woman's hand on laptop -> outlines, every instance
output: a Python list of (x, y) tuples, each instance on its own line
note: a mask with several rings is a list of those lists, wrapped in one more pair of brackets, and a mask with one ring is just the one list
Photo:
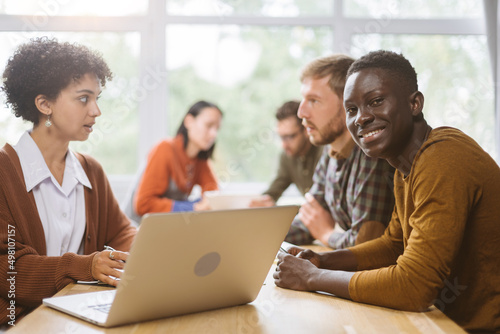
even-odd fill
[(98, 280), (105, 283), (116, 287), (120, 278), (128, 256), (128, 253), (114, 250), (105, 250), (95, 254), (92, 263), (91, 273), (94, 279)]

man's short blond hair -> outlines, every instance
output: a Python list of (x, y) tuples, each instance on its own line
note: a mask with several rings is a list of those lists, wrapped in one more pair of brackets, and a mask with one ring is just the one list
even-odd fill
[(329, 56), (317, 58), (305, 66), (302, 72), (300, 79), (302, 83), (306, 78), (321, 79), (329, 76), (330, 78), (328, 82), (330, 88), (339, 98), (343, 98), (343, 94), (347, 73), (350, 66), (354, 61), (354, 59), (346, 55), (340, 54), (335, 54)]

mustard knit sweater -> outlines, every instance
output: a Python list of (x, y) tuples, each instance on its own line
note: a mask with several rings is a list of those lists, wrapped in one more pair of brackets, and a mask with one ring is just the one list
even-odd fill
[(358, 262), (358, 270), (365, 270), (355, 274), (348, 285), (352, 300), (410, 311), (423, 311), (433, 304), (466, 330), (500, 331), (500, 168), (492, 158), (473, 140), (458, 130), (450, 128), (439, 128), (431, 131), (428, 139), (416, 153), (410, 174), (405, 177), (397, 170), (395, 174), (395, 211), (383, 237), (352, 248)]

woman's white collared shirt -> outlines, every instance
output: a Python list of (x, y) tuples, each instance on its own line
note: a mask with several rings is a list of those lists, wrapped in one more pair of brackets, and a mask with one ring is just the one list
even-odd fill
[(83, 240), (86, 224), (84, 187), (92, 188), (89, 180), (76, 156), (69, 149), (66, 158), (64, 174), (62, 185), (58, 183), (50, 171), (38, 147), (27, 130), (22, 136), (17, 144), (13, 146), (20, 160), (24, 177), (27, 192), (33, 191), (33, 193), (38, 211), (44, 230), (48, 256), (60, 256), (68, 252), (83, 254)]

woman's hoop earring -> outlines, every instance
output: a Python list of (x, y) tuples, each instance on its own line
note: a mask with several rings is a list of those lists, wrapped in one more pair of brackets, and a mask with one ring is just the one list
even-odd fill
[(48, 129), (52, 124), (52, 122), (50, 120), (50, 115), (48, 115), (48, 117), (46, 121), (45, 120), (45, 125)]

